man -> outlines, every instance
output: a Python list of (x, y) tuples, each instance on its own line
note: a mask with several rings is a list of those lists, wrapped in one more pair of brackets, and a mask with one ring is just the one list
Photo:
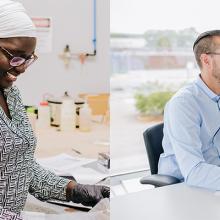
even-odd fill
[(164, 133), (163, 144), (164, 152), (160, 157), (158, 168), (158, 173), (173, 176), (190, 185), (216, 190), (220, 190), (220, 104), (220, 30), (214, 30), (205, 32), (198, 36), (193, 46), (195, 57), (201, 72), (194, 82), (177, 92), (167, 104), (165, 108), (164, 121)]
[(102, 199), (109, 196), (109, 188), (104, 186), (88, 185), (80, 184), (58, 176), (40, 166), (34, 159), (34, 153), (36, 146), (36, 139), (27, 117), (20, 93), (17, 87), (13, 85), (16, 80), (37, 58), (35, 54), (36, 40), (36, 35), (34, 26), (31, 20), (26, 13), (22, 5), (16, 1), (8, 0), (0, 0), (0, 219), (15, 219), (14, 212), (19, 220), (20, 211), (24, 208), (28, 192), (40, 200), (46, 201), (52, 199), (67, 201), (71, 201), (89, 206), (94, 206)]

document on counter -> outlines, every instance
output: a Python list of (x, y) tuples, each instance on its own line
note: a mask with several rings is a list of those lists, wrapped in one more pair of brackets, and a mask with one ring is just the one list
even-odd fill
[(34, 212), (25, 211), (21, 212), (22, 219), (25, 220), (46, 220), (46, 214), (38, 212)]
[(83, 167), (78, 167), (68, 172), (76, 179), (76, 181), (82, 184), (95, 184), (108, 177), (109, 175), (109, 173), (107, 172), (100, 172), (92, 168), (81, 166)]
[(132, 179), (126, 180), (121, 181), (122, 186), (126, 191), (128, 193), (137, 192), (142, 191), (147, 189), (151, 189), (156, 188), (152, 185), (146, 184), (141, 184), (140, 181), (141, 178), (136, 178)]
[[(63, 219), (68, 220), (92, 220), (97, 219), (97, 214), (95, 213), (96, 214), (91, 213), (91, 214), (81, 212), (77, 213), (76, 211), (76, 213), (58, 214), (47, 214), (35, 212), (23, 212), (22, 215), (23, 220), (59, 220)], [(105, 218), (102, 220), (106, 220)]]
[(74, 169), (74, 168), (82, 166), (90, 163), (96, 161), (96, 159), (90, 159), (86, 158), (69, 156), (70, 155), (65, 154), (61, 154), (56, 156), (41, 159), (37, 159), (37, 162), (42, 166), (52, 171), (58, 175), (63, 175), (68, 174), (70, 173), (65, 173), (65, 171)]
[(76, 213), (72, 214), (66, 214), (52, 215), (48, 215), (46, 218), (46, 220), (95, 220), (95, 218), (91, 218), (87, 213)]

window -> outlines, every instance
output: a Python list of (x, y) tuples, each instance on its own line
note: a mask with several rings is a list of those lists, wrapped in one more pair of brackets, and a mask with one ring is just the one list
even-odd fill
[[(199, 71), (196, 64), (192, 50), (192, 45), (198, 34), (204, 31), (214, 29), (219, 29), (216, 22), (218, 19), (218, 5), (216, 0), (212, 1), (212, 8), (208, 16), (202, 16), (207, 13), (206, 6), (201, 4), (199, 0), (191, 0), (181, 1), (169, 0), (165, 1), (161, 0), (148, 1), (142, 0), (111, 0), (111, 50), (112, 72), (110, 81), (111, 85), (111, 165), (112, 173), (132, 172), (149, 168), (147, 157), (142, 134), (147, 127), (162, 120), (162, 109), (164, 104), (172, 94), (182, 86), (195, 78)], [(155, 97), (151, 98), (149, 102), (144, 98), (152, 93), (156, 93)], [(163, 92), (171, 92), (168, 94)], [(158, 107), (159, 101), (161, 105)], [(147, 107), (144, 105), (148, 103)]]

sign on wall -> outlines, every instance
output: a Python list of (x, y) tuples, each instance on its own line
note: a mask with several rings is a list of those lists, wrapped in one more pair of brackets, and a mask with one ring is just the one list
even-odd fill
[(37, 47), (36, 49), (38, 53), (48, 53), (52, 52), (52, 31), (51, 18), (45, 17), (32, 17), (32, 21), (33, 21), (36, 27), (37, 35)]

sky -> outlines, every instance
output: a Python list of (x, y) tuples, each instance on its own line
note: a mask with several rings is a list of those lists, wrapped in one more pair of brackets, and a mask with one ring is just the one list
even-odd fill
[(195, 27), (198, 32), (202, 32), (207, 30), (216, 29), (220, 29), (220, 0), (210, 0), (206, 1), (202, 0), (110, 0), (110, 21), (111, 33), (128, 33), (141, 34), (150, 29), (172, 29), (179, 30), (184, 28)]

